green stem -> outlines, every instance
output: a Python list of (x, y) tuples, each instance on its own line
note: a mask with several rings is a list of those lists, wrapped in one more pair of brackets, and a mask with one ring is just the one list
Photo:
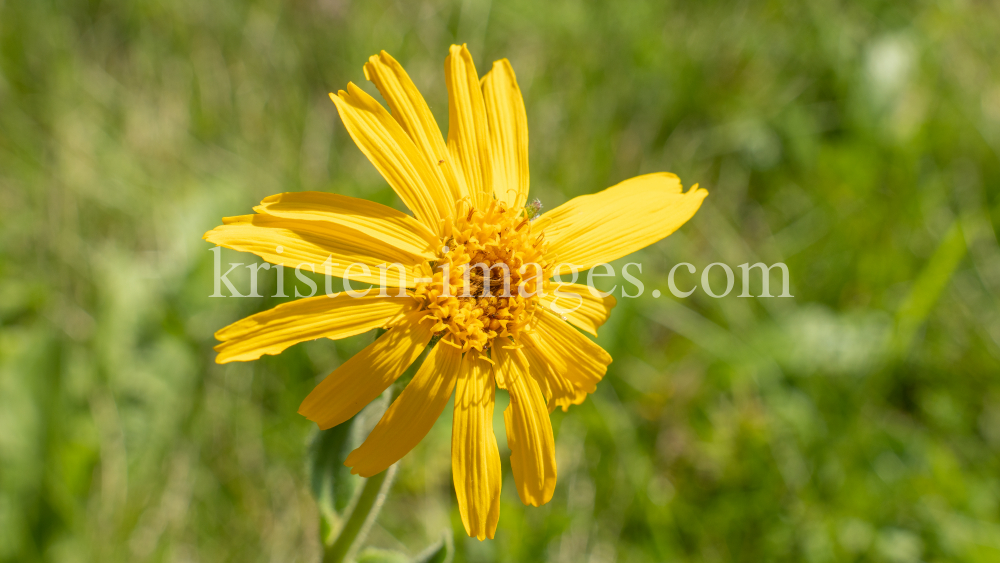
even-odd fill
[(396, 470), (396, 466), (392, 465), (386, 470), (367, 479), (360, 493), (348, 519), (344, 524), (335, 541), (324, 550), (322, 563), (343, 563), (356, 549), (364, 540), (369, 530), (384, 502)]

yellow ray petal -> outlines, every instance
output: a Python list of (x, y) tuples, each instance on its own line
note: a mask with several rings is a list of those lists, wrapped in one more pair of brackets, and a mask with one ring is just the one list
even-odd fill
[(472, 58), (466, 46), (452, 45), (445, 64), (445, 73), (449, 96), (449, 120), (448, 143), (453, 160), (463, 175), (474, 204), (479, 207), (486, 207), (492, 199), (492, 173), (489, 134), (489, 128), (482, 91)]
[(348, 83), (348, 92), (342, 91), (330, 96), (352, 138), (417, 218), (436, 233), (440, 228), (440, 219), (454, 211), (454, 200), (448, 186), (441, 183), (441, 178), (429, 164), (428, 159), (397, 122), (376, 100), (352, 83)]
[(429, 165), (439, 173), (441, 184), (449, 186), (454, 202), (470, 195), (461, 174), (457, 174), (451, 162), (451, 157), (435, 119), (423, 97), (401, 65), (386, 52), (381, 50), (380, 55), (372, 56), (364, 68), (366, 78), (373, 82), (389, 105), (393, 116), (416, 145), (429, 160)]
[(439, 239), (425, 225), (406, 214), (380, 204), (359, 198), (321, 192), (290, 192), (270, 196), (262, 201), (260, 206), (254, 208), (256, 212), (286, 219), (312, 221), (325, 221), (353, 229), (413, 255), (428, 259), (434, 259)]
[(461, 349), (451, 345), (439, 344), (432, 349), (412, 380), (389, 408), (361, 446), (350, 453), (344, 464), (353, 468), (352, 473), (367, 477), (380, 473), (399, 460), (422, 440), (444, 409), (454, 389), (462, 359)]
[(309, 394), (300, 406), (298, 413), (315, 422), (322, 429), (330, 428), (348, 420), (379, 395), (390, 385), (414, 362), (424, 349), (432, 336), (429, 323), (420, 323), (419, 319), (426, 314), (420, 310), (409, 314), (397, 325), (390, 329), (373, 343), (352, 357), (329, 375)]
[[(530, 364), (533, 371), (538, 360), (552, 372), (546, 374), (553, 392), (553, 400), (557, 400), (557, 404), (565, 409), (570, 404), (578, 404), (582, 399), (579, 392), (590, 393), (596, 391), (596, 385), (604, 376), (612, 358), (606, 351), (547, 309), (541, 309), (535, 314), (533, 327), (534, 333), (524, 337), (525, 352), (531, 359)], [(572, 386), (571, 390), (565, 390), (567, 382)]]
[[(561, 264), (574, 264), (581, 270), (622, 257), (668, 236), (694, 215), (707, 193), (695, 186), (684, 194), (678, 176), (668, 173), (655, 173), (632, 178), (595, 194), (577, 197), (546, 213), (535, 222), (533, 229), (544, 229), (550, 252)], [(559, 272), (569, 272), (569, 267), (562, 266)]]
[(511, 401), (504, 413), (508, 445), (511, 451), (511, 466), (520, 498), (524, 504), (539, 506), (551, 500), (556, 484), (556, 464), (553, 432), (545, 400), (534, 378), (529, 376), (528, 362), (519, 349), (506, 350), (501, 346), (493, 346), (493, 358), (497, 363), (496, 370), (502, 374)]
[(528, 132), (525, 108), (513, 69), (506, 58), (495, 62), (492, 69), (483, 79), (483, 89), (486, 111), (488, 116), (493, 175), (493, 194), (496, 199), (506, 203), (508, 207), (521, 207), (527, 202), (529, 187), (528, 147)]
[(386, 325), (393, 319), (414, 307), (415, 303), (412, 299), (395, 297), (369, 297), (351, 298), (345, 292), (332, 297), (322, 295), (286, 303), (243, 319), (216, 332), (215, 337), (222, 342), (214, 348), (219, 353), (215, 361), (220, 364), (236, 361), (248, 361), (257, 359), (261, 356), (277, 354), (294, 344), (323, 337), (333, 339), (344, 338)]
[(565, 317), (568, 322), (596, 337), (598, 328), (606, 322), (613, 308), (616, 304), (616, 300), (611, 294), (603, 298), (593, 293), (592, 288), (586, 285), (567, 283), (562, 283), (554, 281), (545, 285), (544, 293), (540, 296), (540, 300), (543, 305), (558, 315)]
[(548, 410), (552, 412), (557, 407), (562, 407), (565, 412), (570, 405), (579, 405), (585, 400), (587, 393), (578, 387), (564, 375), (567, 370), (562, 357), (547, 351), (542, 347), (544, 340), (536, 334), (526, 334), (521, 336), (522, 350), (530, 366), (529, 373), (537, 382), (548, 406)]
[[(215, 244), (236, 250), (250, 252), (269, 262), (292, 268), (299, 267), (320, 274), (326, 274), (329, 267), (329, 275), (380, 285), (379, 265), (401, 264), (405, 273), (405, 287), (414, 287), (416, 277), (421, 275), (419, 266), (425, 258), (407, 252), (388, 243), (351, 228), (329, 222), (296, 220), (266, 215), (246, 215), (222, 219), (224, 224), (206, 233), (203, 238)], [(385, 277), (387, 286), (399, 286), (398, 268), (390, 267)], [(369, 274), (365, 274), (361, 267), (353, 267), (348, 274), (347, 269), (353, 263), (368, 265)], [(323, 264), (329, 259), (331, 264), (327, 267)]]
[(452, 440), (452, 460), (453, 478), (460, 514), (467, 533), (480, 539), (493, 538), (499, 517), (499, 500), (501, 488), (501, 468), (498, 448), (492, 424), (495, 394), (494, 382), (490, 364), (481, 358), (478, 352), (474, 350), (465, 354), (459, 374), (456, 388)]

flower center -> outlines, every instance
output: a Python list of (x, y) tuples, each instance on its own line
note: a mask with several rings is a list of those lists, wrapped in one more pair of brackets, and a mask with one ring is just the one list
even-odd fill
[(516, 338), (528, 323), (538, 302), (544, 281), (552, 275), (552, 268), (544, 258), (546, 245), (543, 233), (532, 231), (532, 223), (523, 207), (509, 208), (495, 200), (485, 209), (474, 208), (466, 199), (459, 202), (455, 215), (445, 219), (442, 241), (437, 260), (427, 264), (427, 280), (417, 284), (413, 295), (428, 314), (423, 318), (435, 323), (433, 330), (438, 337), (451, 336), (451, 341), (466, 351), (474, 348), (480, 351), (488, 349), (496, 338)]

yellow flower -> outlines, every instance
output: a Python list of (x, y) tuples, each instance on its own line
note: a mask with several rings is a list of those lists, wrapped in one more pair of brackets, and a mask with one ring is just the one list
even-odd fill
[(381, 327), (388, 331), (325, 378), (302, 403), (299, 412), (325, 429), (346, 421), (383, 392), (434, 342), (422, 365), (368, 437), (345, 461), (354, 473), (371, 477), (398, 461), (425, 436), (455, 391), (452, 443), (453, 480), (466, 533), (481, 539), (494, 536), (499, 516), (501, 465), (492, 423), (496, 386), (507, 391), (511, 400), (504, 417), (516, 488), (523, 503), (539, 506), (551, 499), (557, 479), (550, 411), (581, 403), (603, 377), (611, 356), (576, 329), (595, 335), (615, 304), (614, 298), (594, 296), (587, 286), (549, 280), (556, 273), (612, 261), (666, 237), (693, 216), (707, 193), (696, 186), (684, 194), (679, 179), (669, 172), (638, 176), (593, 195), (580, 196), (536, 218), (527, 208), (529, 181), (527, 123), (522, 97), (509, 61), (501, 60), (480, 80), (466, 46), (452, 46), (444, 67), (449, 96), (449, 129), (446, 143), (425, 101), (401, 66), (385, 52), (372, 57), (363, 69), (388, 103), (392, 114), (354, 84), (331, 96), (350, 135), (409, 208), (413, 216), (365, 200), (318, 192), (284, 193), (266, 198), (252, 215), (228, 218), (204, 237), (217, 245), (253, 253), (270, 262), (293, 268), (305, 264), (314, 271), (389, 288), (360, 298), (345, 293), (300, 299), (244, 319), (217, 332), (218, 363), (253, 360), (307, 340), (344, 338)]

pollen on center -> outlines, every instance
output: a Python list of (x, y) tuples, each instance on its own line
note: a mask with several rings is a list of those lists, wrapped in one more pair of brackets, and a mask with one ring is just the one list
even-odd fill
[(446, 342), (461, 347), (463, 351), (488, 349), (497, 338), (512, 338), (516, 341), (519, 332), (525, 329), (533, 315), (545, 280), (552, 275), (552, 267), (546, 259), (544, 233), (533, 230), (528, 210), (521, 207), (509, 208), (495, 199), (485, 208), (475, 208), (467, 199), (459, 202), (454, 215), (444, 219), (443, 234), (437, 260), (426, 264), (428, 282), (417, 283), (413, 296), (427, 313), (423, 321), (434, 323), (432, 331)]

